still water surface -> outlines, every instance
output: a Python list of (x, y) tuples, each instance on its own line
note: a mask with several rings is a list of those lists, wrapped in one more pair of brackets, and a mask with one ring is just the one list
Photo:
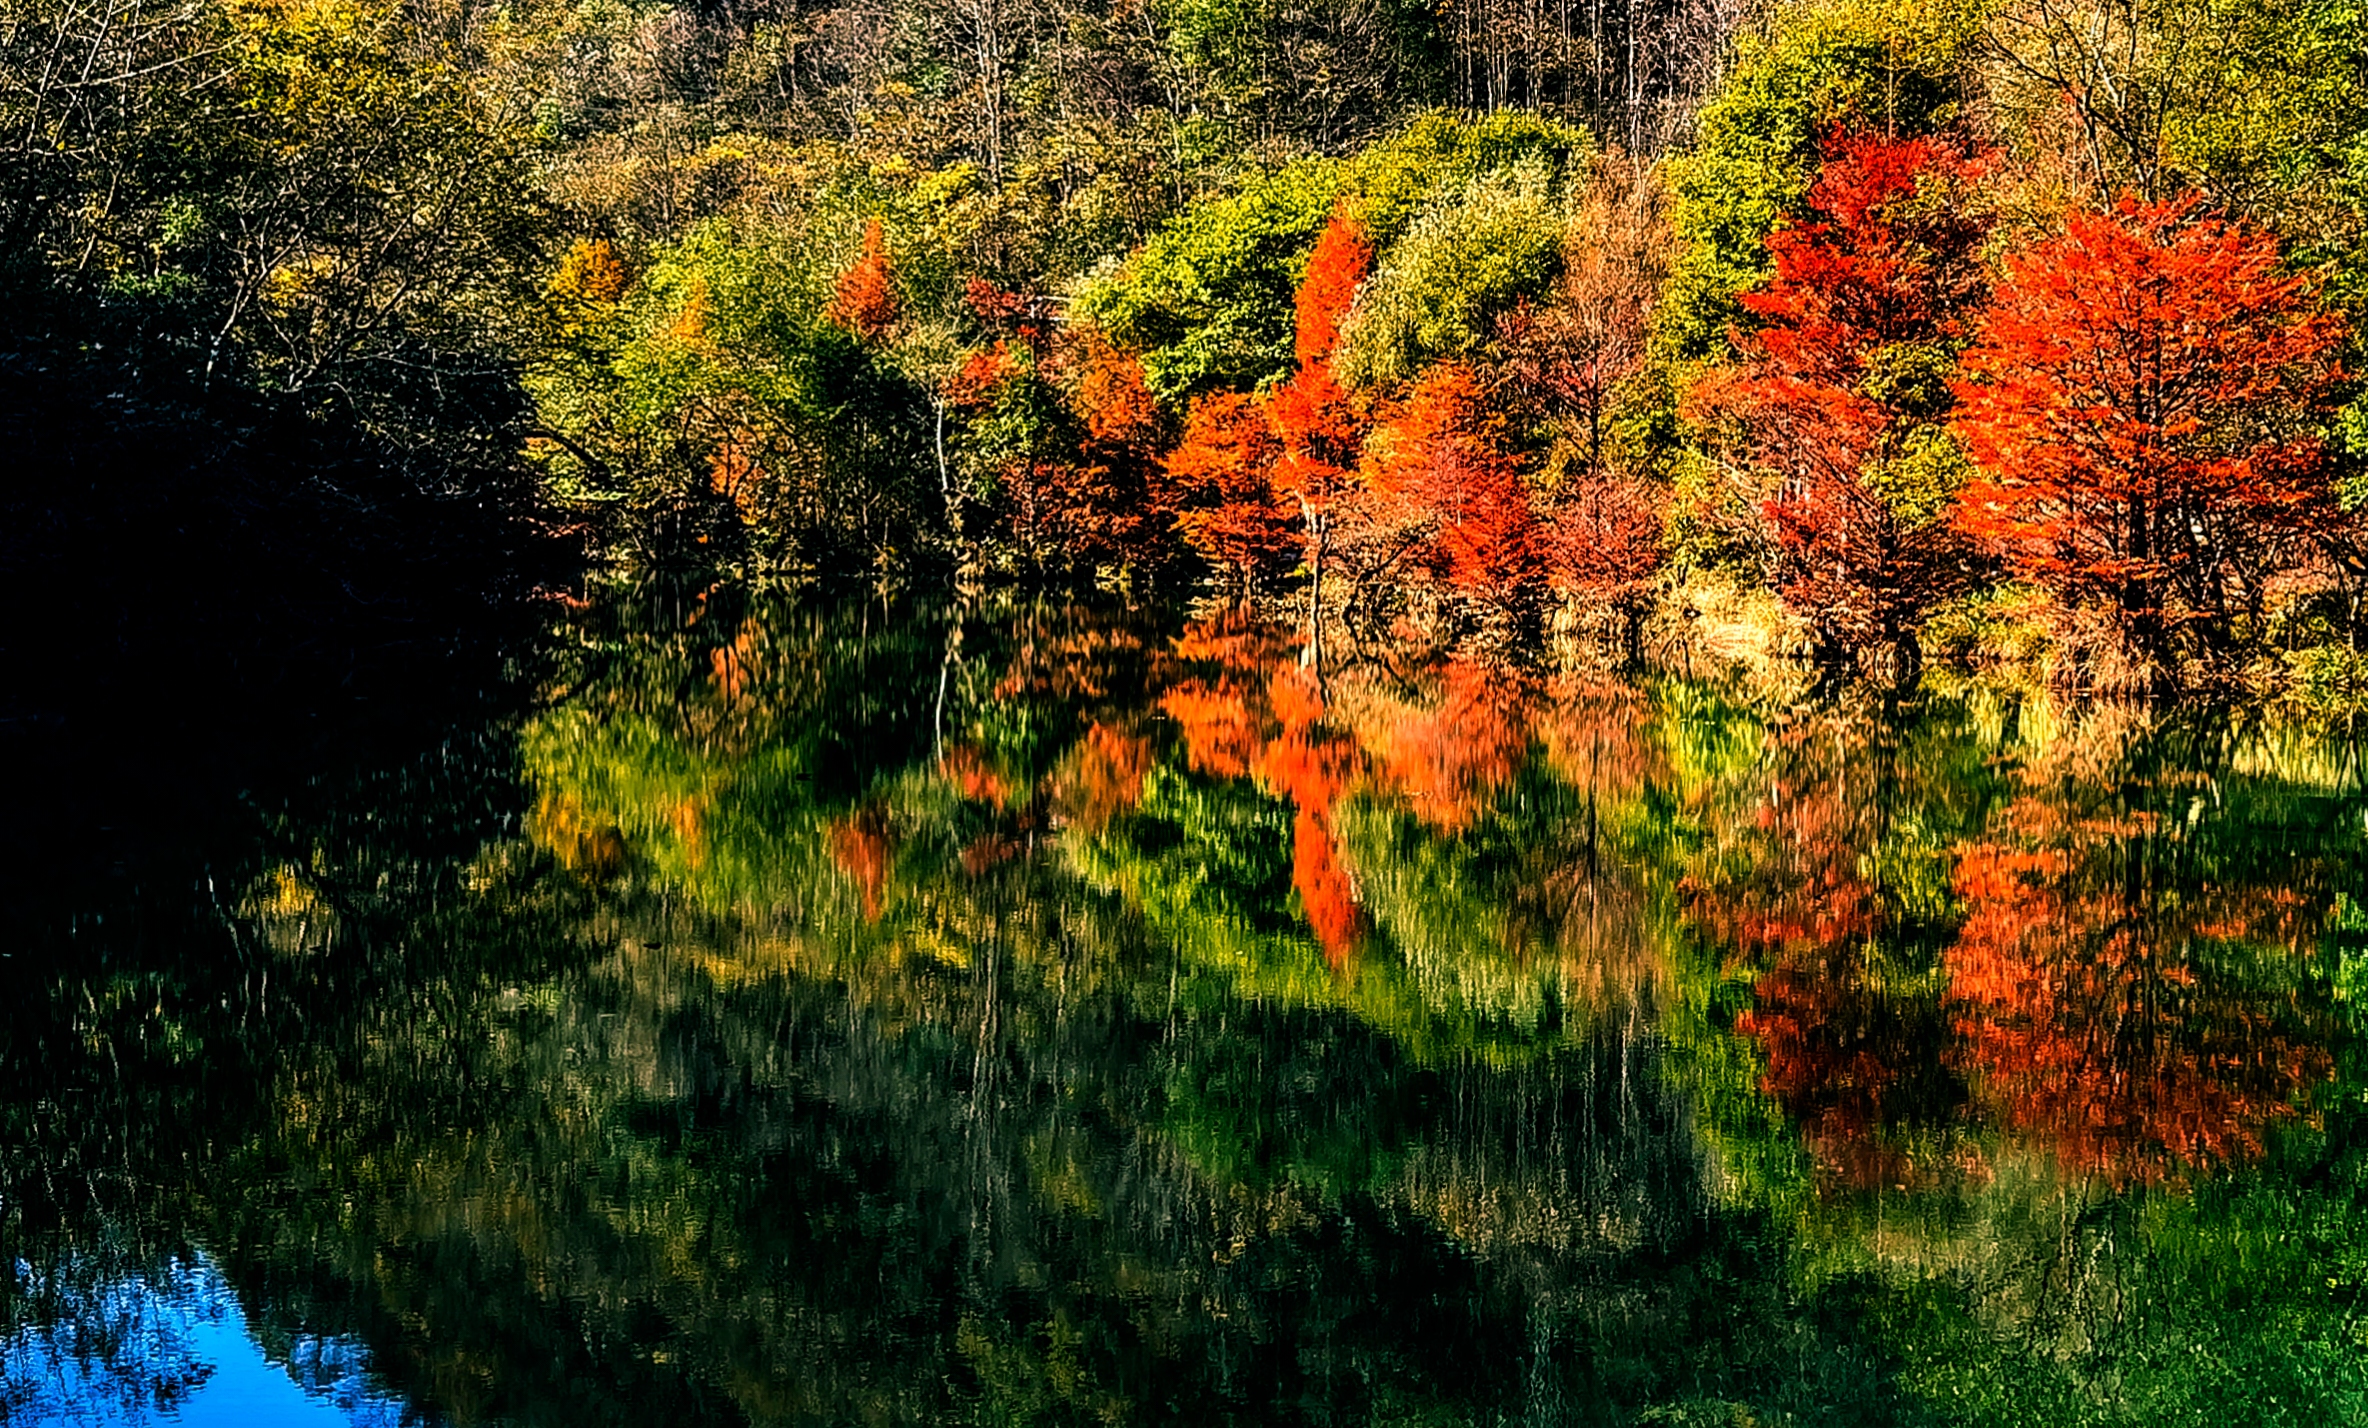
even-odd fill
[(2062, 710), (1972, 691), (1891, 710), (1669, 677), (1622, 683), (1451, 652), (1327, 643), (1240, 615), (1162, 626), (1049, 606), (992, 616), (742, 601), (721, 595), (587, 612), (522, 708), (187, 832), (183, 861), (29, 894), (7, 963), (0, 1121), (0, 1417), (12, 1423), (980, 1423), (2332, 1424), (2368, 1422), (2368, 1073), (2358, 1033), (2368, 974), (2368, 800), (2346, 731), (2239, 716)]

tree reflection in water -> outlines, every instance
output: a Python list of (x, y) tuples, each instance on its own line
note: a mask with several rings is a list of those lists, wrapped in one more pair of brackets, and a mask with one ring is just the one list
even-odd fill
[(1977, 693), (1901, 709), (1767, 706), (1699, 682), (1615, 683), (1458, 652), (1329, 640), (1319, 665), (1293, 633), (1236, 610), (1174, 630), (1064, 607), (982, 616), (747, 603), (718, 592), (682, 607), (626, 603), (585, 617), (539, 708), (211, 842), (194, 906), (166, 879), (108, 906), (35, 907), (11, 1016), (0, 1179), (14, 1280), (0, 1327), (18, 1333), (203, 1249), (237, 1293), (255, 1334), (364, 1344), (377, 1385), (450, 1422), (1078, 1421), (1637, 1422), (2211, 1421), (2229, 1403), (2324, 1423), (2368, 1407), (2354, 1306), (2368, 1258), (2350, 998), (2358, 970), (2362, 798), (2340, 740), (2219, 719), (2028, 711)]

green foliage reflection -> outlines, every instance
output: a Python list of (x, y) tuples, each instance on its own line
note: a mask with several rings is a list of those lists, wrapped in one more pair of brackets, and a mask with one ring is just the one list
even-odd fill
[(2355, 1322), (2368, 1185), (2354, 1028), (2362, 811), (2346, 750), (2310, 731), (1959, 701), (1777, 709), (1701, 684), (1617, 685), (1460, 652), (1379, 646), (1310, 659), (1296, 634), (1230, 613), (1177, 629), (1067, 606), (980, 612), (782, 606), (718, 592), (587, 611), (539, 712), (265, 828), (219, 900), (97, 960), (59, 953), (12, 1015), (5, 1139), (10, 1334), (90, 1317), (100, 1289), (201, 1245), (237, 1287), (262, 1335), (352, 1335), (383, 1385), (456, 1422), (1125, 1421), (2079, 1422), (2346, 1421), (2365, 1387)]

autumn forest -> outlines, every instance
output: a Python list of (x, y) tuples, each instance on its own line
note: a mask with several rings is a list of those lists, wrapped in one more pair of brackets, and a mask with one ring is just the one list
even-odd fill
[(1310, 1428), (2312, 1428), (2368, 1419), (2368, 0), (0, 0), (0, 1422), (32, 1426), (1306, 1425)]
[[(0, 343), (13, 445), (68, 476), (12, 491), (5, 565), (25, 587), (183, 542), (193, 522), (274, 573), (269, 600), (342, 584), (365, 602), (565, 588), (577, 563), (847, 587), (1105, 589), (1160, 603), (1241, 595), (1381, 627), (1572, 642), (1623, 663), (1704, 649), (1911, 688), (1929, 664), (2125, 694), (2236, 687), (2341, 700), (2356, 684), (2364, 540), (2359, 319), (2368, 302), (2368, 42), (2347, 4), (2196, 0), (1611, 0), (1584, 4), (1001, 0), (477, 5), (470, 0), (20, 0), (0, 22)], [(255, 596), (251, 574), (202, 577)]]

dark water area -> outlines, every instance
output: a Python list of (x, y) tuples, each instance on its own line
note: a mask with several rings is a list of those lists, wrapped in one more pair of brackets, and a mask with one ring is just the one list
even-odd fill
[(389, 709), (333, 701), (215, 756), (139, 748), (136, 719), (19, 737), (0, 973), (0, 1419), (12, 1424), (1274, 1423), (1771, 1425), (2368, 1423), (2368, 1085), (2358, 1001), (2368, 986), (2368, 804), (2350, 731), (2224, 711), (2071, 708), (1970, 688), (1898, 708), (1796, 699), (1697, 678), (1617, 680), (1473, 654), (1303, 635), (1244, 614), (1161, 622), (1053, 604), (980, 611), (757, 599), (720, 592), (612, 600), (561, 621), (534, 655), (463, 667)]

